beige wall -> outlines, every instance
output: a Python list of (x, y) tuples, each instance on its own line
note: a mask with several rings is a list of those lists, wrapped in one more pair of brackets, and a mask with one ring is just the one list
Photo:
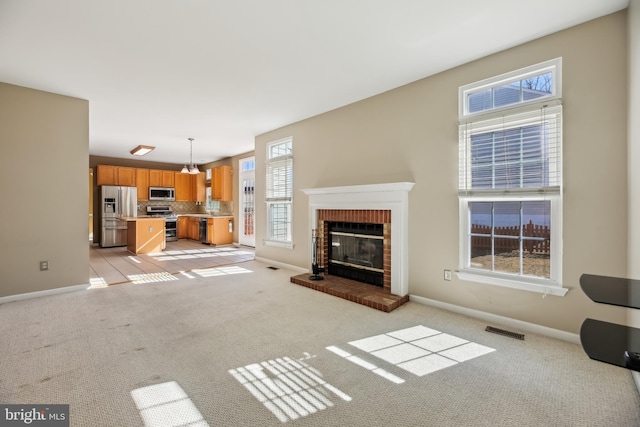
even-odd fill
[[(578, 280), (582, 273), (619, 275), (627, 272), (627, 180), (626, 159), (627, 97), (626, 10), (552, 35), (453, 69), (345, 107), (261, 135), (256, 138), (256, 175), (264, 176), (265, 147), (267, 143), (288, 136), (294, 139), (294, 250), (264, 246), (266, 220), (264, 203), (257, 203), (256, 256), (309, 269), (308, 250), (308, 201), (301, 189), (319, 187), (409, 181), (417, 183), (409, 195), (409, 292), (414, 295), (576, 333), (586, 316), (621, 323), (626, 315), (614, 308), (592, 303), (580, 290)], [(564, 234), (563, 285), (571, 290), (565, 297), (556, 297), (457, 280), (443, 281), (443, 270), (458, 268), (458, 211), (457, 188), (458, 149), (457, 128), (458, 86), (556, 58), (563, 57), (564, 123)], [(264, 180), (257, 180), (256, 201), (264, 200)]]
[[(0, 161), (0, 197), (2, 204), (0, 231), (2, 242), (0, 249), (0, 297), (89, 283), (88, 220), (89, 187), (88, 178), (88, 101), (7, 84), (0, 82), (0, 139), (3, 151)], [(39, 263), (42, 259), (49, 261), (49, 271), (39, 271)]]

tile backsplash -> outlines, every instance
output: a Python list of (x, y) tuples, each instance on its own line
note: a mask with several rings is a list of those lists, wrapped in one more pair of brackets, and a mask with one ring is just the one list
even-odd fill
[(205, 214), (208, 213), (212, 213), (226, 215), (233, 215), (233, 202), (212, 202), (209, 209), (203, 204), (199, 204), (195, 202), (176, 202), (154, 201), (142, 201), (138, 203), (138, 215), (145, 215), (147, 206), (170, 206), (171, 210), (176, 214), (199, 213)]

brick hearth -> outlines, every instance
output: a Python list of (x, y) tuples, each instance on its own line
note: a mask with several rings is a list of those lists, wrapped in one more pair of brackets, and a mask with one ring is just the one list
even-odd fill
[(322, 238), (322, 244), (319, 248), (319, 257), (320, 265), (326, 267), (328, 263), (328, 222), (339, 221), (358, 223), (383, 224), (384, 271), (383, 276), (383, 288), (328, 274), (324, 274), (324, 280), (318, 281), (309, 280), (309, 274), (303, 274), (292, 277), (291, 282), (336, 296), (386, 312), (390, 312), (409, 300), (408, 295), (404, 297), (391, 294), (391, 211), (385, 209), (381, 210), (337, 209), (317, 209), (317, 231)]
[(409, 301), (409, 294), (403, 297), (391, 294), (388, 290), (378, 287), (339, 277), (330, 275), (324, 275), (324, 280), (315, 281), (309, 280), (310, 273), (305, 273), (290, 278), (291, 282), (303, 286), (367, 306), (379, 310), (386, 312), (390, 312), (405, 303)]

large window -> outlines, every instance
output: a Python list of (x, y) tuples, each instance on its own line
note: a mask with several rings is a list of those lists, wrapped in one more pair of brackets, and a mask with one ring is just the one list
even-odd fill
[(562, 62), (558, 59), (460, 88), (459, 187), (461, 241), (459, 276), (463, 279), (559, 295), (564, 295), (567, 291), (561, 287), (562, 129), (562, 113), (560, 83)]
[(266, 184), (267, 224), (268, 237), (264, 243), (274, 245), (292, 247), (292, 219), (293, 169), (292, 139), (288, 138), (267, 144)]

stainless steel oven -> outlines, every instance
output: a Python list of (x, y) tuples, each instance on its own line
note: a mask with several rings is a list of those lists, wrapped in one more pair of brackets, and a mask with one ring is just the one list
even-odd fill
[(173, 216), (165, 217), (165, 241), (178, 241), (177, 230), (177, 217)]

